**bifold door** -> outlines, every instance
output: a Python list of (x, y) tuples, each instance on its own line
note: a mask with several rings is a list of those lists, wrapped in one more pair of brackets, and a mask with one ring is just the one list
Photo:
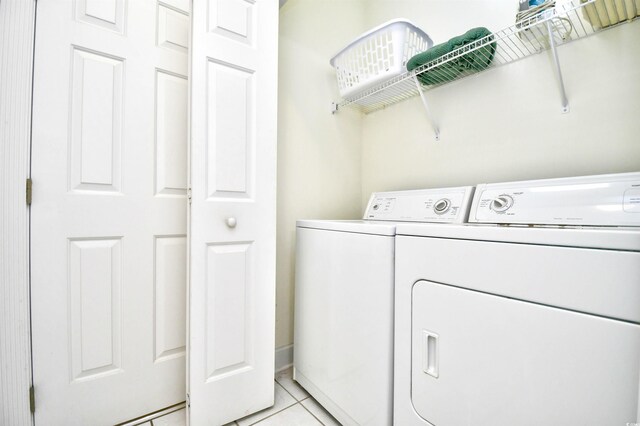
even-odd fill
[(187, 173), (189, 3), (184, 0), (151, 1), (131, 0), (39, 0), (37, 4), (32, 157), (33, 201), (31, 212), (31, 252), (34, 380), (36, 401), (35, 425), (112, 425), (185, 400)]
[(189, 378), (192, 426), (223, 424), (273, 404), (275, 277), (275, 218), (278, 0), (200, 0), (193, 3), (193, 28), (191, 112), (191, 168), (192, 190), (190, 246), (190, 333)]
[[(273, 403), (274, 266), (275, 262), (275, 157), (277, 37), (277, 0), (180, 0), (39, 0), (35, 57), (32, 162), (33, 190), (31, 248), (34, 383), (36, 399), (35, 425), (113, 425), (185, 400), (190, 382), (192, 425), (222, 424)], [(189, 244), (187, 233), (188, 176), (194, 189)], [(193, 114), (191, 175), (188, 170), (189, 105)], [(189, 41), (192, 36), (197, 50), (189, 63)], [(186, 277), (190, 266), (192, 283), (188, 290)], [(193, 7), (196, 18), (190, 23), (189, 8)], [(187, 337), (187, 322), (193, 330)]]

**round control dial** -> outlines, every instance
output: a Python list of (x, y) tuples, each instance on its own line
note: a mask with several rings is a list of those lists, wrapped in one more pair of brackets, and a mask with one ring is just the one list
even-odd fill
[(444, 198), (439, 200), (434, 204), (434, 205), (433, 209), (436, 214), (440, 215), (444, 214), (450, 209), (451, 205), (451, 203), (449, 199)]
[(504, 212), (508, 210), (513, 204), (513, 199), (510, 195), (503, 194), (493, 199), (490, 205), (491, 210), (498, 212)]

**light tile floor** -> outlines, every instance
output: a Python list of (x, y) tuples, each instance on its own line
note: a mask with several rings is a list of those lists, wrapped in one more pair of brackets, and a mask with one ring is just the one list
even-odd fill
[[(304, 426), (340, 426), (339, 422), (332, 417), (323, 407), (292, 379), (292, 367), (276, 374), (274, 385), (275, 389), (275, 405), (269, 408), (231, 423), (225, 426)], [(140, 426), (185, 426), (185, 410), (181, 409), (146, 423)]]

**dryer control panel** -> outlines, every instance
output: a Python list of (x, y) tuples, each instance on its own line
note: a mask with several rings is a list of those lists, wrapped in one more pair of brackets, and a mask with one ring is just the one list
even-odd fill
[(399, 221), (445, 223), (463, 223), (467, 221), (474, 187), (458, 187), (454, 188), (431, 189), (372, 193), (364, 215), (364, 220)]
[(483, 223), (546, 225), (628, 226), (640, 226), (640, 172), (619, 174), (516, 182), (479, 185), (475, 193), (469, 221)]

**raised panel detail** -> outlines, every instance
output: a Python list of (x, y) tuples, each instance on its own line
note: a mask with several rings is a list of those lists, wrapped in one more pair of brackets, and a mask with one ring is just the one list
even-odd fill
[(157, 45), (163, 47), (183, 52), (187, 52), (189, 44), (189, 19), (188, 14), (161, 4), (158, 5), (157, 26)]
[(252, 330), (252, 249), (252, 242), (213, 244), (207, 246), (206, 263), (206, 318), (205, 322), (206, 338), (206, 381), (214, 380), (252, 368), (253, 361)]
[(253, 173), (254, 136), (251, 130), (255, 115), (254, 75), (253, 71), (218, 62), (208, 61), (208, 109), (207, 154), (207, 193), (209, 197), (234, 198), (252, 198)]
[(121, 324), (122, 242), (120, 238), (99, 238), (97, 239), (69, 239), (68, 257), (70, 325), (71, 349), (71, 380), (85, 380), (115, 373), (121, 370)]
[(159, 361), (185, 355), (186, 327), (186, 236), (157, 236), (155, 240), (155, 252), (154, 290), (155, 298), (154, 302), (155, 332), (155, 360)]
[(219, 0), (213, 1), (209, 0), (209, 6), (208, 10), (209, 14), (209, 31), (233, 40), (248, 44), (253, 45), (254, 7), (254, 0)]
[(156, 74), (156, 117), (155, 121), (156, 131), (156, 194), (167, 194), (186, 195), (187, 181), (187, 115), (188, 83), (186, 77), (158, 70)]
[(123, 108), (123, 69), (124, 65), (122, 60), (104, 55), (75, 48), (73, 52), (73, 71), (71, 87), (70, 136), (70, 164), (69, 177), (71, 190), (121, 191), (121, 155)]
[(190, 0), (162, 0), (160, 3), (164, 5), (168, 6), (174, 9), (184, 12), (185, 14), (189, 14), (190, 12)]
[(125, 12), (126, 14), (125, 0), (76, 0), (76, 20), (88, 23), (121, 33), (124, 33)]

